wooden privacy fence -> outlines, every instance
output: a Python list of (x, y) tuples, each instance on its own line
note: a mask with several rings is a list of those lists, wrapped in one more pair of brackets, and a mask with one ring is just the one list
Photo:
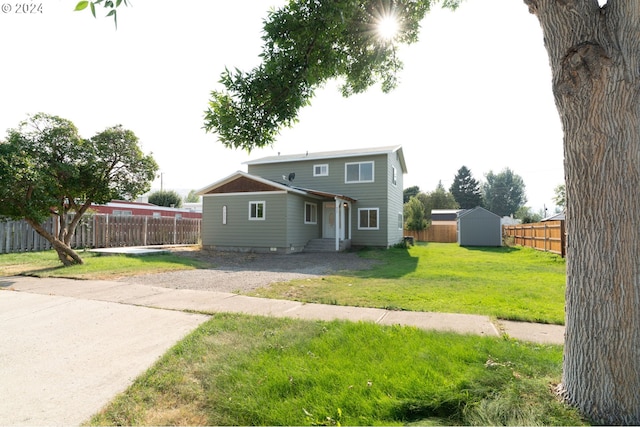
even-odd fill
[(457, 243), (457, 225), (453, 224), (431, 224), (428, 228), (419, 231), (411, 230), (404, 230), (404, 236), (412, 236), (417, 241), (447, 243)]
[[(27, 252), (48, 250), (52, 248), (51, 244), (37, 233), (26, 221), (0, 221), (0, 253)], [(55, 221), (53, 217), (41, 225), (50, 232), (54, 231)]]
[[(96, 214), (82, 219), (71, 239), (70, 244), (72, 248), (95, 248), (160, 245), (167, 244), (195, 244), (199, 242), (200, 238), (201, 219), (189, 218), (162, 217), (156, 218), (148, 216), (127, 216)], [(25, 221), (0, 222), (0, 253), (25, 252), (46, 250), (51, 249), (50, 243), (38, 234)], [(47, 230), (53, 233), (57, 233), (57, 219), (53, 217), (44, 224)]]
[(505, 239), (513, 239), (514, 244), (533, 248), (538, 250), (555, 253), (565, 257), (566, 253), (566, 238), (564, 221), (547, 221), (544, 222), (503, 226), (503, 235)]

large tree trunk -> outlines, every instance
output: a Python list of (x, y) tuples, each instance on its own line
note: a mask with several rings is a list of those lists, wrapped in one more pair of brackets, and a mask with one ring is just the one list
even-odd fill
[(40, 223), (27, 219), (26, 220), (32, 227), (35, 231), (49, 241), (57, 252), (59, 260), (66, 266), (79, 264), (83, 264), (84, 262), (76, 252), (67, 244), (59, 239), (54, 235), (46, 230)]
[(566, 325), (563, 375), (561, 390), (566, 399), (593, 421), (606, 424), (640, 424), (640, 103), (638, 97), (640, 93), (640, 2), (629, 0), (610, 0), (605, 8), (599, 8), (597, 0), (524, 0), (541, 23), (552, 70), (554, 95), (564, 130), (565, 171), (567, 204), (566, 209), (568, 239), (567, 258)]

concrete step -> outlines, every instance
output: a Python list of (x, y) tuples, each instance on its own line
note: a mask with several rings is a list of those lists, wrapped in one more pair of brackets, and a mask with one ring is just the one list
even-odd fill
[[(320, 239), (312, 239), (305, 245), (304, 252), (335, 252), (335, 240), (330, 238), (322, 238)], [(346, 249), (346, 245), (344, 241), (340, 241), (340, 251), (344, 251)]]

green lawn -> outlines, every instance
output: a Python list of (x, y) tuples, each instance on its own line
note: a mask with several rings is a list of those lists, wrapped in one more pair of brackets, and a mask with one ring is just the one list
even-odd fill
[(416, 311), (429, 311), (488, 315), (504, 319), (559, 324), (564, 324), (564, 305), (566, 270), (564, 259), (556, 255), (518, 247), (486, 248), (464, 248), (454, 244), (427, 243), (414, 246), (407, 249), (373, 250), (361, 252), (361, 256), (380, 260), (380, 264), (370, 270), (344, 273), (324, 278), (273, 284), (266, 288), (256, 290), (252, 295), (271, 298), (292, 299), (306, 302), (383, 308)]
[(408, 327), (384, 327), (367, 323), (305, 321), (236, 315), (217, 315), (169, 351), (160, 361), (91, 421), (93, 425), (463, 425), (574, 425), (584, 423), (575, 411), (560, 403), (550, 390), (561, 376), (562, 347), (558, 346), (527, 344), (511, 340), (430, 332)]
[(140, 256), (110, 255), (102, 255), (87, 251), (79, 253), (85, 264), (68, 267), (64, 267), (58, 259), (56, 252), (52, 250), (51, 251), (5, 254), (0, 255), (0, 275), (28, 275), (40, 277), (59, 277), (81, 279), (98, 279), (107, 280), (127, 276), (197, 268), (209, 268), (209, 264), (186, 257), (173, 254), (164, 254)]
[[(574, 410), (559, 402), (552, 391), (561, 378), (562, 347), (524, 343), (513, 340), (430, 332), (408, 327), (386, 327), (365, 323), (305, 321), (236, 315), (216, 315), (169, 351), (161, 360), (89, 422), (95, 425), (511, 425), (573, 425), (585, 423)], [(259, 295), (340, 304), (486, 314), (500, 317), (561, 323), (564, 294), (565, 263), (556, 256), (519, 248), (467, 249), (445, 244), (431, 244), (402, 249), (361, 251), (360, 255), (380, 261), (372, 270), (277, 285), (259, 291)], [(0, 274), (30, 274), (45, 277), (108, 278), (178, 269), (210, 267), (203, 263), (177, 254), (142, 257), (105, 256), (83, 253), (86, 265), (62, 269), (54, 252), (0, 255)]]

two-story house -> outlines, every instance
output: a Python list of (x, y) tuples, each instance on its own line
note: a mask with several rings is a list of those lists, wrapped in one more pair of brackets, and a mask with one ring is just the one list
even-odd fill
[(387, 247), (400, 242), (403, 237), (403, 176), (407, 171), (401, 145), (375, 148), (272, 156), (246, 162), (248, 172), (239, 171), (200, 190), (198, 194), (203, 196), (202, 247), (226, 250), (287, 253), (324, 248), (333, 251), (343, 250), (351, 246)]

